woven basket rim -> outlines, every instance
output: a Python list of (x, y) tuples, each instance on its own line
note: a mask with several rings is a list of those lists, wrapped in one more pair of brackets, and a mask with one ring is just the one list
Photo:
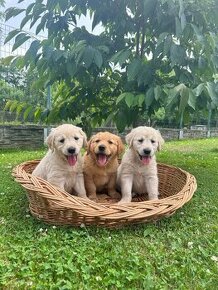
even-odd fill
[[(97, 218), (104, 221), (109, 221), (111, 220), (119, 222), (119, 220), (125, 219), (134, 224), (134, 219), (138, 222), (145, 219), (154, 220), (158, 219), (158, 217), (167, 216), (171, 214), (191, 199), (197, 188), (197, 183), (195, 177), (188, 172), (178, 167), (162, 163), (158, 163), (158, 166), (169, 169), (175, 170), (175, 172), (180, 172), (186, 180), (185, 185), (179, 192), (161, 199), (156, 200), (136, 201), (124, 204), (110, 203), (97, 203), (91, 200), (72, 195), (54, 186), (41, 178), (34, 176), (26, 171), (26, 167), (36, 165), (41, 160), (37, 159), (23, 162), (24, 163), (19, 164), (13, 169), (12, 174), (16, 181), (22, 185), (27, 191), (32, 193), (35, 192), (40, 197), (51, 202), (53, 205), (55, 211), (60, 210), (71, 210), (77, 214), (86, 218), (93, 219)], [(95, 220), (93, 220), (93, 224), (95, 224)], [(185, 192), (184, 188), (187, 188)]]

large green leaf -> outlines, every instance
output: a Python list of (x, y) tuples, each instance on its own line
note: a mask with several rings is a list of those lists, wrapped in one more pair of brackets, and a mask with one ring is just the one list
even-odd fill
[(98, 68), (101, 68), (103, 63), (103, 59), (101, 53), (97, 50), (95, 48), (94, 59), (94, 63), (96, 64)]
[(10, 108), (12, 104), (14, 101), (15, 100), (8, 100), (6, 103), (5, 107), (4, 108), (5, 111), (10, 110)]
[(19, 116), (24, 108), (25, 106), (25, 104), (23, 103), (20, 104), (19, 103), (16, 109), (16, 113), (18, 117), (19, 117)]
[(206, 84), (206, 88), (209, 96), (211, 100), (214, 104), (218, 106), (218, 92), (216, 92), (216, 84), (213, 82), (207, 82)]
[(181, 23), (181, 30), (183, 31), (185, 27), (187, 22), (185, 13), (184, 9), (185, 11), (184, 6), (184, 2), (183, 0), (179, 0), (179, 9), (180, 7), (179, 12), (179, 16)]
[(96, 51), (93, 47), (89, 46), (87, 46), (84, 51), (83, 54), (82, 59), (85, 64), (85, 67), (88, 68), (90, 67), (94, 59), (94, 58)]
[(149, 19), (155, 12), (156, 14), (155, 8), (156, 10), (156, 3), (157, 5), (156, 1), (152, 0), (144, 0), (143, 2), (142, 0), (143, 6), (142, 5), (143, 13), (143, 17), (147, 19)]
[(204, 41), (204, 37), (202, 32), (202, 28), (197, 27), (195, 24), (191, 24), (192, 27), (194, 31), (198, 41), (203, 43)]
[(183, 111), (184, 112), (185, 109), (188, 103), (189, 97), (189, 89), (183, 84), (180, 85), (180, 91), (179, 89), (180, 96), (179, 111), (180, 115)]
[(43, 110), (39, 107), (38, 109), (37, 107), (34, 113), (34, 118), (35, 122), (39, 121), (42, 111)]
[(200, 96), (203, 91), (205, 88), (205, 84), (204, 83), (200, 83), (194, 90), (194, 94), (195, 92), (196, 96)]
[(169, 108), (169, 110), (175, 109), (175, 108), (178, 104), (178, 99), (179, 93), (177, 89), (175, 88), (177, 87), (175, 87), (171, 89), (166, 91), (167, 96), (168, 94), (167, 104), (167, 108)]
[(211, 56), (211, 60), (214, 66), (214, 68), (215, 66), (217, 70), (218, 68), (218, 55), (216, 54), (215, 54)]
[(124, 92), (126, 93), (121, 93), (123, 94), (119, 95), (116, 101), (116, 104), (120, 103), (124, 98), (125, 100), (125, 101), (128, 107), (131, 107), (132, 103), (133, 105), (134, 97), (135, 97), (133, 93), (128, 92)]
[(158, 101), (160, 99), (162, 91), (161, 86), (157, 85), (154, 89), (154, 96), (156, 101)]
[(168, 35), (168, 33), (166, 32), (164, 32), (160, 34), (157, 40), (157, 46), (159, 46), (164, 40), (164, 38), (165, 40)]
[(52, 56), (52, 60), (53, 58), (54, 62), (58, 63), (56, 62), (61, 58), (65, 58), (66, 56), (66, 52), (63, 50), (56, 50), (54, 52), (53, 50)]
[(11, 31), (10, 31), (6, 38), (5, 39), (4, 43), (6, 44), (8, 42), (13, 38), (19, 33), (20, 33), (20, 29), (16, 29)]
[(146, 93), (145, 103), (146, 105), (147, 110), (151, 105), (155, 98), (154, 97), (154, 88), (152, 87), (150, 87)]
[(23, 19), (20, 25), (20, 26), (21, 31), (25, 25), (32, 17), (32, 15), (26, 15)]
[(127, 124), (127, 116), (123, 111), (119, 111), (116, 115), (115, 117), (115, 121), (117, 128), (119, 132), (123, 132)]
[(126, 92), (128, 93), (125, 93), (125, 101), (128, 107), (130, 108), (132, 105), (134, 101), (135, 96), (133, 95), (135, 94), (130, 93)]
[(9, 110), (12, 112), (14, 112), (19, 104), (17, 100), (15, 100), (11, 102), (10, 105)]
[(30, 36), (25, 33), (20, 33), (20, 34), (16, 36), (14, 46), (13, 44), (12, 51), (13, 51), (17, 49), (19, 47), (25, 42), (29, 39), (30, 39)]
[(141, 59), (137, 59), (139, 58), (135, 59), (134, 59), (127, 68), (127, 76), (129, 81), (137, 80), (136, 79), (137, 75), (140, 73), (141, 67)]
[(26, 9), (26, 15), (28, 15), (32, 10), (36, 3), (34, 2), (30, 4), (29, 4), (27, 8)]
[(66, 68), (68, 73), (71, 77), (75, 77), (74, 76), (77, 71), (77, 67), (76, 63), (75, 63), (72, 61), (67, 61), (66, 66)]
[(64, 13), (67, 9), (68, 7), (68, 0), (62, 0), (58, 2), (62, 12)]
[(124, 49), (118, 52), (114, 55), (111, 57), (110, 61), (115, 63), (115, 64), (119, 63), (121, 65), (128, 59), (131, 53), (131, 50)]
[(46, 11), (46, 7), (44, 3), (42, 2), (44, 1), (37, 1), (33, 4), (35, 4), (33, 7), (32, 12), (32, 16), (33, 14), (32, 20), (30, 24), (30, 28), (31, 28), (35, 25), (38, 20), (40, 21), (41, 17), (45, 12)]
[(25, 55), (25, 59), (27, 62), (30, 61), (34, 62), (36, 59), (38, 50), (40, 49), (40, 41), (36, 40), (34, 40), (31, 44)]
[(27, 119), (30, 114), (33, 110), (33, 109), (32, 105), (31, 105), (27, 107), (23, 115), (25, 121)]
[(6, 10), (6, 14), (5, 19), (6, 21), (13, 17), (14, 17), (25, 11), (25, 9), (23, 9), (15, 7), (11, 7)]
[(188, 105), (195, 110), (196, 104), (196, 96), (192, 90), (190, 88), (189, 90), (189, 94)]
[(166, 55), (168, 55), (169, 52), (172, 44), (172, 37), (173, 36), (169, 35), (165, 38), (164, 45), (163, 54)]
[(7, 57), (6, 57), (2, 59), (1, 60), (1, 64), (5, 65), (6, 66), (10, 65), (11, 61), (16, 57), (14, 56), (9, 56)]
[(116, 105), (119, 103), (125, 98), (126, 94), (127, 93), (121, 93), (123, 94), (119, 95), (116, 101)]
[(143, 103), (144, 102), (146, 97), (145, 94), (140, 94), (135, 97), (138, 99), (138, 103), (139, 107), (141, 107)]
[(180, 64), (184, 64), (184, 59), (185, 61), (186, 55), (185, 48), (184, 48), (181, 46), (173, 43), (170, 49), (170, 57), (172, 65), (173, 66), (177, 64), (182, 65)]
[(42, 29), (43, 30), (44, 30), (47, 22), (48, 22), (48, 20), (50, 16), (49, 17), (50, 13), (51, 12), (47, 13), (44, 15), (43, 16), (41, 19), (40, 23), (37, 25), (36, 30), (36, 35), (40, 33)]
[(182, 32), (181, 22), (180, 21), (178, 17), (177, 16), (175, 20), (176, 26), (176, 36), (179, 37), (181, 36)]

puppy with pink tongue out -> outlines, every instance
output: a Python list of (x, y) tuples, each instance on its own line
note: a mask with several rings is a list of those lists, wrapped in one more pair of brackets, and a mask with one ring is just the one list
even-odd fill
[(40, 162), (35, 169), (32, 174), (36, 176), (40, 177), (46, 180), (52, 184), (70, 193), (86, 198), (86, 193), (84, 184), (83, 169), (83, 159), (80, 153), (81, 148), (86, 146), (87, 142), (86, 134), (80, 128), (70, 124), (63, 124), (52, 130), (47, 138), (46, 142), (49, 148), (49, 150), (45, 156)]
[(164, 141), (159, 131), (158, 131), (153, 128), (144, 126), (140, 126), (132, 130), (126, 137), (126, 142), (129, 147), (125, 153), (123, 157), (122, 161), (118, 169), (117, 178), (117, 186), (121, 189), (122, 197), (118, 204), (128, 203), (131, 202), (133, 193), (139, 194), (143, 194), (147, 193), (150, 200), (158, 199), (158, 184), (157, 165), (155, 155), (155, 151), (160, 150)]
[(119, 200), (120, 196), (118, 192), (116, 192), (116, 179), (118, 164), (118, 158), (124, 149), (124, 146), (119, 136), (116, 135), (109, 132), (100, 132), (95, 135), (89, 140), (88, 145), (87, 151), (84, 157), (84, 174), (85, 186), (87, 193), (88, 197), (92, 200), (97, 201), (97, 193), (106, 193), (111, 197)]

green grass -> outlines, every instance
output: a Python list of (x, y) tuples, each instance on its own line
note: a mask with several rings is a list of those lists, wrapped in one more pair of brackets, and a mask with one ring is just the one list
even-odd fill
[(100, 228), (79, 228), (53, 227), (36, 220), (29, 214), (25, 192), (20, 185), (13, 181), (11, 174), (12, 167), (23, 161), (43, 157), (45, 150), (34, 151), (0, 150), (0, 289), (189, 289), (218, 289), (218, 211), (218, 139), (205, 140), (180, 141), (166, 143), (163, 151), (158, 154), (158, 161), (181, 167), (195, 175), (198, 183), (198, 189), (191, 201), (173, 215), (158, 222), (112, 230)]

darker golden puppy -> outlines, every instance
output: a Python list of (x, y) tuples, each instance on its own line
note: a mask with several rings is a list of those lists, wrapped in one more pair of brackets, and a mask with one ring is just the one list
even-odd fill
[(96, 192), (100, 192), (106, 189), (109, 196), (113, 198), (118, 198), (121, 196), (116, 191), (116, 179), (118, 164), (118, 157), (122, 152), (124, 150), (124, 146), (122, 142), (120, 137), (108, 132), (100, 132), (93, 136), (88, 143), (88, 148), (84, 158), (84, 177), (85, 185), (88, 197), (93, 200), (97, 200)]

